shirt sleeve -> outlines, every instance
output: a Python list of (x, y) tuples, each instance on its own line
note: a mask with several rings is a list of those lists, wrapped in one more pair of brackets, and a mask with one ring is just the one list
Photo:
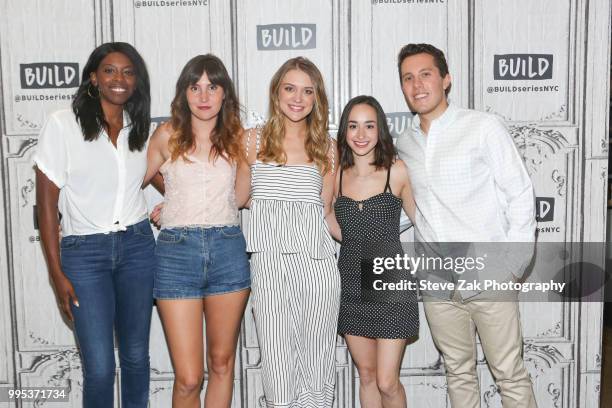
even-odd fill
[(486, 122), (482, 142), (485, 153), (485, 157), (491, 170), (503, 209), (507, 224), (507, 237), (509, 242), (515, 243), (508, 247), (508, 252), (504, 258), (510, 271), (517, 277), (521, 277), (530, 262), (533, 255), (536, 223), (535, 218), (535, 197), (532, 183), (524, 163), (512, 138), (504, 124), (497, 117), (491, 116), (490, 120)]
[(40, 133), (36, 149), (33, 160), (39, 170), (43, 172), (58, 188), (62, 188), (66, 183), (68, 171), (68, 157), (65, 131), (57, 115), (54, 114), (49, 116)]

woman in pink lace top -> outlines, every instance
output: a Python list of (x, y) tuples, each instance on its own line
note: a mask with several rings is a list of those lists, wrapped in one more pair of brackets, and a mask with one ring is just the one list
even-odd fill
[(244, 238), (239, 226), (238, 208), (249, 198), (249, 174), (241, 141), (243, 130), (240, 123), (238, 101), (230, 78), (222, 62), (215, 56), (209, 54), (195, 57), (186, 64), (177, 82), (176, 94), (171, 106), (171, 120), (157, 129), (148, 147), (148, 167), (145, 183), (159, 171), (164, 176), (165, 198), (161, 218), (161, 231), (157, 239), (154, 293), (164, 328), (175, 372), (173, 406), (200, 407), (199, 395), (204, 376), (204, 361), (203, 316), (206, 323), (208, 382), (205, 399), (205, 406), (230, 406), (232, 397), (234, 359), (241, 320), (250, 291), (250, 274)]

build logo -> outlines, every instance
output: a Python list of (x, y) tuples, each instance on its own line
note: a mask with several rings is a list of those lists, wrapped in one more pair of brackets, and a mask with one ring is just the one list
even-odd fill
[(494, 80), (541, 80), (552, 79), (553, 71), (553, 54), (504, 54), (502, 55), (494, 55)]
[(48, 63), (42, 63), (20, 64), (20, 77), (22, 89), (41, 89), (64, 88), (74, 88), (79, 86), (79, 67), (78, 63), (47, 62)]
[(316, 48), (316, 24), (273, 24), (269, 25), (257, 25), (257, 50), (275, 50), (312, 49)]

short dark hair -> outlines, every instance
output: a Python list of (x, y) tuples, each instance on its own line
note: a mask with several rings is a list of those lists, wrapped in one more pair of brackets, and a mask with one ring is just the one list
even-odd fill
[[(416, 43), (411, 43), (402, 47), (398, 55), (397, 63), (399, 76), (401, 82), (401, 64), (406, 58), (414, 55), (424, 53), (432, 56), (434, 60), (434, 64), (438, 69), (442, 78), (449, 74), (448, 65), (444, 54), (441, 50), (430, 44), (424, 43), (414, 44)], [(448, 96), (451, 88), (450, 83), (444, 93)]]
[(395, 160), (396, 156), (396, 152), (390, 132), (387, 123), (386, 116), (380, 104), (373, 96), (361, 95), (351, 99), (344, 108), (341, 117), (337, 137), (337, 144), (339, 156), (340, 168), (345, 169), (352, 167), (354, 164), (354, 159), (352, 151), (347, 142), (346, 138), (350, 113), (355, 106), (361, 104), (365, 104), (372, 107), (376, 112), (378, 132), (378, 141), (375, 147), (374, 160), (371, 164), (378, 169), (382, 168), (389, 169)]
[(99, 97), (94, 97), (90, 89), (92, 85), (90, 75), (97, 70), (102, 60), (108, 55), (115, 52), (123, 54), (130, 60), (134, 67), (136, 83), (134, 91), (125, 104), (124, 108), (130, 118), (131, 124), (128, 141), (130, 151), (141, 151), (148, 139), (150, 127), (150, 106), (151, 102), (149, 78), (145, 62), (136, 49), (130, 44), (123, 42), (109, 42), (101, 45), (92, 51), (83, 69), (81, 83), (76, 92), (72, 105), (73, 111), (79, 123), (86, 141), (92, 141), (97, 139), (102, 128), (106, 123)]

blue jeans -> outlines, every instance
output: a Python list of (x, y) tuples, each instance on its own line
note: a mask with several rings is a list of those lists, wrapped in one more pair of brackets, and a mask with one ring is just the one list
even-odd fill
[(147, 407), (149, 394), (150, 365), (149, 358), (149, 335), (153, 301), (152, 297), (155, 241), (148, 219), (127, 227), (126, 231), (103, 234), (64, 237), (61, 242), (61, 260), (64, 273), (72, 283), (81, 307), (72, 306), (75, 331), (81, 354), (84, 381), (83, 392), (83, 407), (88, 408), (113, 407), (114, 379), (116, 374), (114, 354), (114, 329), (117, 337), (121, 372), (121, 396), (123, 408)]

